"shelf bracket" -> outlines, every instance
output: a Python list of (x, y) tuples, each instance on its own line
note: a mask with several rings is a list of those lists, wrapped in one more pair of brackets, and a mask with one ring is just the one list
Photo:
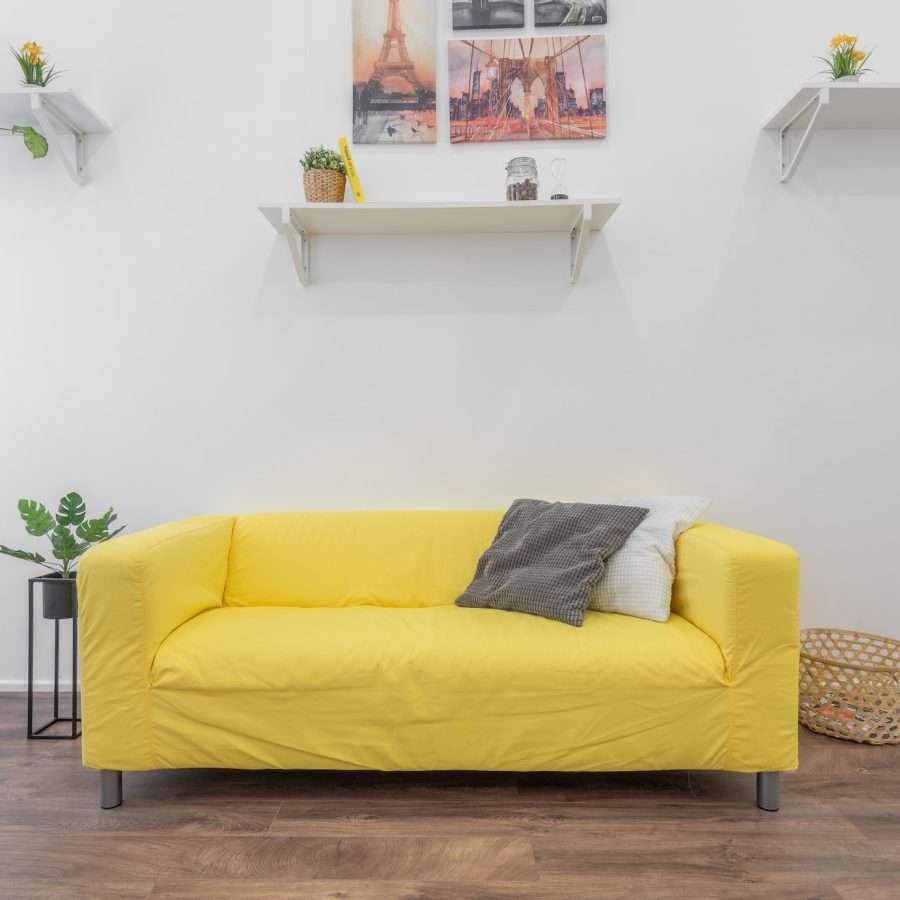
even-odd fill
[[(780, 130), (779, 138), (780, 162), (780, 179), (782, 183), (788, 181), (796, 169), (806, 150), (816, 126), (821, 108), (830, 103), (830, 91), (828, 87), (822, 87)], [(797, 121), (812, 108), (814, 107), (810, 120), (793, 154), (789, 152), (788, 141), (790, 131)]]
[[(86, 146), (86, 134), (64, 115), (52, 101), (38, 93), (32, 93), (30, 99), (32, 112), (48, 142), (56, 145), (57, 154), (69, 175), (76, 184), (83, 185), (87, 182), (85, 144)], [(60, 128), (73, 138), (73, 151), (70, 155), (56, 139)]]
[(585, 255), (588, 237), (590, 230), (592, 214), (592, 208), (590, 204), (584, 204), (577, 216), (570, 230), (570, 284), (576, 284), (579, 278)]
[(310, 239), (306, 230), (299, 227), (294, 220), (290, 209), (286, 207), (282, 209), (281, 230), (287, 240), (294, 266), (300, 283), (305, 286), (309, 285), (311, 280), (310, 265)]

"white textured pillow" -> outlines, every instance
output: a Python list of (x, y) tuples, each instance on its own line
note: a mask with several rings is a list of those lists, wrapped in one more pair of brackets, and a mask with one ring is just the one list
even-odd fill
[(623, 547), (609, 559), (602, 578), (590, 595), (589, 609), (620, 613), (661, 622), (669, 619), (673, 581), (675, 576), (675, 541), (680, 534), (694, 524), (710, 505), (710, 499), (701, 497), (604, 497), (590, 499), (591, 503), (647, 507), (648, 514), (627, 539)]

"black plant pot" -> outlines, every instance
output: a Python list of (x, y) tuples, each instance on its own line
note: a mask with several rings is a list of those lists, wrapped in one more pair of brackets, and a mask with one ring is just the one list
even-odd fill
[(76, 615), (77, 597), (76, 580), (74, 576), (65, 578), (59, 575), (51, 575), (41, 580), (42, 588), (42, 610), (43, 618), (50, 620), (66, 620), (71, 619)]

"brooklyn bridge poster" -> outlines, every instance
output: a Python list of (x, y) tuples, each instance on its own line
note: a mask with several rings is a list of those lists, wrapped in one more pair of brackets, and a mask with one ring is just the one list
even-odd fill
[(518, 38), (495, 40), (451, 41), (449, 47), (449, 113), (451, 143), (555, 139), (572, 140), (605, 138), (607, 132), (606, 61), (606, 41), (604, 35), (570, 36), (546, 38)]
[(436, 43), (434, 0), (353, 0), (353, 139), (355, 143), (436, 143), (435, 96)]

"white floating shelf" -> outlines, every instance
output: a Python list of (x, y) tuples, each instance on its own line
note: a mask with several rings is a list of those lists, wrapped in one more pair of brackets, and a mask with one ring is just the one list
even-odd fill
[[(764, 130), (778, 130), (780, 139), (780, 175), (783, 182), (788, 180), (796, 169), (813, 133), (822, 129), (900, 129), (900, 83), (843, 82), (806, 83), (765, 123)], [(792, 129), (804, 116), (808, 116), (808, 122), (795, 151), (791, 153), (787, 145)]]
[[(97, 115), (72, 91), (37, 88), (23, 88), (18, 90), (0, 93), (0, 120), (5, 128), (34, 121), (51, 146), (51, 153), (55, 150), (57, 155), (74, 181), (79, 184), (86, 184), (86, 143), (88, 135), (106, 133), (111, 130), (104, 121)], [(69, 136), (73, 139), (74, 151), (71, 156), (66, 153), (61, 144), (55, 139), (59, 136)]]
[(288, 239), (299, 280), (305, 285), (310, 284), (310, 241), (314, 234), (333, 235), (473, 234), (494, 233), (566, 233), (570, 235), (570, 282), (575, 283), (579, 277), (587, 244), (587, 233), (601, 230), (619, 205), (619, 200), (585, 199), (581, 200), (549, 201), (426, 203), (321, 203), (301, 204), (265, 203), (258, 207), (276, 230)]

